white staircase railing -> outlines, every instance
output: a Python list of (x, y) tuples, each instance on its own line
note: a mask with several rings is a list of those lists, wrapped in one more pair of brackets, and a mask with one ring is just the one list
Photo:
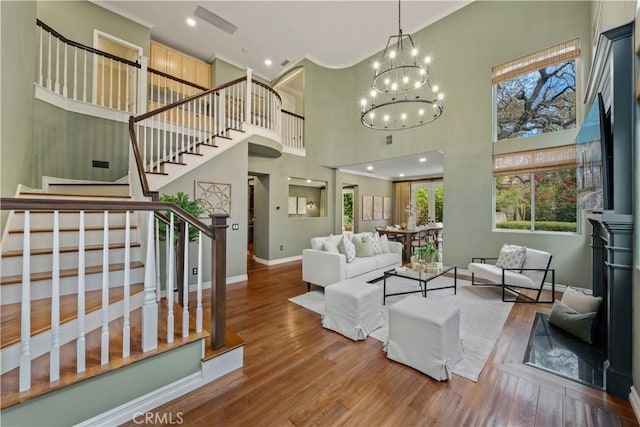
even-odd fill
[[(42, 366), (32, 364), (42, 354), (49, 354), (49, 382), (58, 380), (63, 369), (60, 350), (63, 345), (76, 340), (76, 369), (78, 373), (86, 372), (86, 335), (93, 330), (100, 333), (99, 348), (101, 366), (109, 363), (110, 323), (117, 319), (122, 321), (122, 358), (131, 356), (132, 329), (142, 332), (139, 341), (144, 352), (156, 349), (160, 340), (170, 343), (177, 337), (187, 337), (193, 333), (201, 333), (203, 329), (202, 274), (203, 239), (208, 238), (212, 254), (226, 261), (226, 217), (215, 218), (215, 225), (208, 226), (171, 203), (100, 200), (1, 198), (1, 209), (15, 211), (7, 226), (19, 215), (25, 220), (16, 219), (23, 232), (21, 274), (2, 277), (3, 301), (14, 299), (20, 303), (20, 340), (14, 344), (16, 357), (12, 361), (3, 344), (2, 374), (18, 366), (19, 385), (16, 393), (31, 389), (32, 373), (42, 371)], [(208, 323), (213, 326), (211, 346), (218, 349), (224, 346), (224, 332), (226, 328), (224, 295), (226, 268), (212, 261), (210, 274), (212, 283), (212, 317)], [(176, 262), (173, 246), (175, 230), (185, 230), (177, 240), (187, 248), (189, 227), (199, 229), (198, 258), (198, 272), (196, 298), (191, 314), (189, 309), (188, 250), (184, 250), (184, 258)], [(43, 281), (43, 274), (31, 261), (40, 248), (34, 248), (31, 243), (36, 241), (32, 229), (34, 215), (39, 215), (38, 224), (42, 228), (43, 215), (52, 216), (51, 264), (53, 268), (47, 280)], [(169, 224), (167, 264), (168, 270), (165, 292), (164, 310), (159, 310), (155, 253), (161, 249), (155, 245), (156, 220)], [(103, 216), (102, 265), (86, 266), (85, 251), (86, 217), (92, 214), (91, 224), (99, 224), (98, 216)], [(140, 212), (147, 218), (146, 237), (143, 244), (145, 265), (134, 265), (132, 255), (131, 212)], [(51, 323), (49, 344), (39, 336), (32, 334), (31, 318), (35, 299), (48, 301), (51, 308)], [(77, 217), (77, 260), (71, 259), (66, 266), (62, 260), (61, 229), (62, 214), (65, 224)], [(62, 332), (60, 306), (62, 296), (77, 294), (76, 327), (70, 328), (76, 333)], [(174, 263), (184, 268), (184, 282), (178, 284), (182, 293), (183, 305), (179, 330), (174, 330), (174, 307), (173, 294), (175, 279), (172, 273)], [(125, 230), (123, 260), (118, 259), (109, 243), (112, 224), (121, 221), (114, 216), (124, 216)], [(100, 316), (91, 326), (87, 320), (85, 294), (91, 291), (101, 292)], [(111, 310), (110, 291), (119, 286), (123, 286), (122, 309)], [(134, 305), (131, 287), (133, 280), (138, 281), (144, 277), (144, 291)], [(141, 326), (133, 329), (131, 312), (141, 308)], [(158, 324), (167, 324), (167, 336), (158, 338)], [(114, 264), (124, 262), (124, 273), (113, 274)], [(78, 265), (75, 275), (70, 273), (70, 267)], [(13, 291), (16, 296), (5, 296)], [(180, 222), (183, 228), (175, 227)]]
[(282, 110), (282, 140), (283, 146), (299, 149), (304, 149), (304, 117), (284, 110)]
[(38, 61), (38, 74), (36, 84), (66, 98), (135, 114), (137, 110), (141, 64), (137, 61), (134, 62), (88, 46), (67, 39), (41, 21), (37, 19)]

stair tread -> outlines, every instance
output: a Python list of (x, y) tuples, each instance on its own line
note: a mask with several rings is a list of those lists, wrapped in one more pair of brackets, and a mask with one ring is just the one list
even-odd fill
[(182, 162), (168, 161), (162, 161), (161, 164), (170, 164), (181, 165), (185, 165), (187, 164)]
[[(31, 256), (53, 254), (53, 248), (44, 248), (42, 249), (32, 249), (30, 253)], [(2, 256), (7, 258), (12, 257), (18, 257), (23, 255), (23, 251), (21, 250), (6, 251)], [(79, 248), (76, 246), (70, 246), (66, 247), (60, 247), (59, 249), (60, 253), (69, 253), (78, 252)], [(85, 251), (95, 251), (104, 249), (102, 244), (97, 244), (93, 245), (85, 245)], [(109, 249), (121, 249), (125, 248), (125, 243), (114, 243), (109, 245)], [(131, 243), (130, 248), (140, 247), (140, 243)]]
[[(0, 315), (0, 348), (4, 348), (19, 342), (21, 338), (20, 318), (21, 314), (21, 303), (3, 305)], [(51, 324), (51, 298), (31, 301), (31, 337), (50, 328)], [(60, 324), (75, 320), (77, 316), (77, 294), (60, 296)], [(101, 308), (102, 300), (102, 290), (85, 292), (85, 313), (89, 313)], [(124, 299), (124, 287), (109, 287), (109, 305)], [(134, 295), (144, 290), (144, 283), (131, 284), (130, 295)]]
[(94, 199), (95, 198), (99, 199), (104, 198), (129, 199), (132, 197), (128, 195), (100, 195), (96, 194), (90, 195), (79, 194), (67, 193), (43, 192), (33, 192), (25, 191), (19, 193), (19, 196), (31, 196), (35, 195), (40, 196), (66, 197), (73, 197), (78, 198), (78, 197)]
[[(0, 277), (0, 286), (14, 284), (22, 283), (22, 274), (9, 276)], [(52, 278), (52, 274), (51, 270), (46, 272), (32, 273), (30, 277), (31, 278), (31, 282), (44, 280), (48, 280)], [(60, 276), (61, 278), (77, 276), (79, 270), (75, 269), (64, 269), (60, 271)], [(89, 266), (85, 268), (85, 275), (94, 274), (102, 272), (102, 265), (98, 266)], [(109, 271), (117, 271), (124, 270), (124, 263), (115, 263), (113, 264), (109, 264)], [(140, 268), (145, 265), (141, 262), (130, 262), (130, 269)]]
[(214, 135), (214, 138), (221, 138), (229, 140), (232, 140), (232, 138), (224, 135)]
[(185, 154), (198, 156), (203, 156), (203, 154), (191, 152), (183, 151), (182, 151), (178, 154), (183, 155)]
[(155, 175), (166, 175), (164, 176), (168, 175), (168, 173), (160, 172), (151, 171), (147, 171), (144, 173)]
[(9, 407), (29, 400), (42, 395), (117, 369), (210, 336), (207, 331), (196, 333), (193, 318), (193, 309), (190, 313), (190, 332), (188, 336), (183, 338), (181, 333), (182, 317), (182, 311), (180, 305), (174, 304), (175, 327), (174, 332), (174, 340), (171, 344), (166, 342), (166, 323), (167, 308), (165, 300), (158, 304), (158, 348), (142, 353), (141, 342), (141, 308), (131, 311), (131, 344), (130, 355), (127, 359), (122, 357), (122, 318), (116, 319), (109, 323), (109, 363), (100, 366), (101, 344), (101, 327), (86, 334), (86, 371), (80, 374), (76, 373), (76, 339), (60, 346), (60, 379), (54, 383), (49, 383), (49, 353), (32, 360), (31, 367), (31, 389), (23, 392), (18, 392), (18, 385), (19, 369), (15, 368), (0, 377), (0, 409), (3, 410)]
[(197, 144), (200, 146), (206, 146), (214, 148), (218, 148), (219, 147), (218, 145), (202, 142)]
[[(53, 232), (53, 228), (52, 227), (48, 228), (31, 228), (30, 231), (31, 234), (36, 233), (46, 233)], [(58, 232), (79, 232), (79, 227), (60, 227)], [(101, 225), (102, 226), (85, 226), (84, 231), (102, 231), (105, 227)], [(24, 230), (21, 229), (8, 230), (8, 234), (23, 234)], [(117, 225), (115, 226), (110, 226), (109, 229), (112, 230), (124, 230), (126, 226), (122, 225)], [(137, 225), (131, 225), (130, 228), (133, 229), (137, 228)]]

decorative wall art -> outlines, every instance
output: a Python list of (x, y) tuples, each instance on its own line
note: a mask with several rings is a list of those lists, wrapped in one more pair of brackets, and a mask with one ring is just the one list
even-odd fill
[(231, 207), (231, 184), (209, 182), (205, 181), (195, 181), (195, 198), (201, 198), (204, 202), (204, 206), (208, 214), (223, 214), (230, 215)]
[(392, 218), (392, 201), (391, 197), (384, 197), (383, 204), (383, 219), (387, 220)]
[(362, 196), (362, 220), (365, 221), (372, 220), (373, 218), (373, 196)]
[(306, 214), (306, 208), (307, 210), (306, 201), (306, 197), (298, 197), (297, 200), (297, 214), (307, 215)]
[(288, 214), (296, 214), (297, 212), (297, 198), (295, 197), (289, 196), (288, 199)]
[(383, 219), (383, 197), (381, 196), (374, 196), (373, 201), (373, 219), (375, 220), (379, 220)]

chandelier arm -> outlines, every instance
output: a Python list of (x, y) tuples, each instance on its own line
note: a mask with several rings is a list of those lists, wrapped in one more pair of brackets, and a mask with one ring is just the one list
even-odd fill
[(398, 0), (398, 22), (399, 34), (402, 34), (401, 25), (401, 13), (400, 0)]

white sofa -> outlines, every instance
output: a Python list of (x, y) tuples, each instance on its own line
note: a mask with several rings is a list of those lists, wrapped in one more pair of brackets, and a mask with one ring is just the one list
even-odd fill
[[(383, 272), (402, 265), (402, 243), (389, 241), (390, 252), (367, 257), (357, 258), (351, 263), (347, 263), (345, 255), (338, 253), (323, 252), (323, 242), (332, 236), (311, 238), (311, 249), (304, 249), (302, 266), (303, 274), (303, 280), (307, 283), (309, 290), (311, 284), (323, 287), (352, 278), (358, 278), (366, 282), (383, 276)], [(342, 236), (334, 236), (338, 241)], [(362, 234), (355, 234), (355, 236), (362, 236)]]

